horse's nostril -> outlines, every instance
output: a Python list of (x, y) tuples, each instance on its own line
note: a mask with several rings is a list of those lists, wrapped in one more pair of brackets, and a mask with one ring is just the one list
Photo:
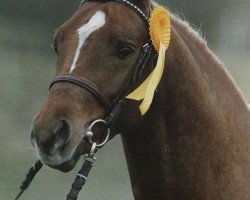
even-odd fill
[(65, 121), (63, 120), (59, 122), (59, 124), (56, 129), (54, 133), (55, 135), (55, 139), (54, 144), (56, 149), (61, 150), (59, 149), (63, 149), (68, 142), (69, 141), (70, 131), (68, 123)]
[(30, 137), (30, 141), (33, 146), (34, 146), (35, 136), (34, 131), (35, 130), (31, 129)]

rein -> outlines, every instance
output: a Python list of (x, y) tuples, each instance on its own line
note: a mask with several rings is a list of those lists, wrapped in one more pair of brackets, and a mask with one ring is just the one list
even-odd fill
[[(156, 53), (153, 48), (152, 44), (149, 39), (146, 44), (142, 46), (140, 54), (137, 61), (130, 74), (128, 81), (124, 86), (122, 93), (116, 98), (114, 102), (109, 102), (108, 98), (101, 94), (98, 88), (90, 84), (87, 78), (82, 79), (68, 75), (56, 77), (51, 83), (49, 87), (50, 91), (54, 85), (58, 83), (65, 82), (73, 84), (82, 88), (86, 90), (92, 94), (103, 107), (107, 113), (105, 119), (106, 120), (100, 119), (96, 120), (90, 124), (87, 128), (87, 132), (84, 137), (89, 141), (92, 146), (90, 151), (84, 158), (84, 162), (73, 183), (70, 191), (67, 196), (67, 200), (77, 200), (77, 197), (84, 184), (86, 183), (88, 175), (92, 168), (96, 159), (94, 156), (96, 152), (106, 144), (110, 138), (110, 129), (118, 117), (126, 100), (126, 96), (134, 89), (135, 89), (136, 85), (140, 81), (146, 65), (150, 59), (155, 57)], [(43, 166), (42, 162), (39, 159), (30, 169), (27, 174), (25, 180), (20, 187), (21, 191), (15, 199), (17, 200), (28, 187), (34, 177)], [(130, 2), (126, 0), (109, 0), (112, 1), (117, 2), (129, 7), (140, 16), (147, 26), (149, 26), (149, 18), (144, 14), (142, 10), (135, 5)], [(92, 130), (97, 124), (101, 124), (105, 126), (105, 131), (103, 135), (102, 142), (98, 144), (92, 140), (94, 134)], [(81, 3), (81, 7), (85, 2), (96, 1), (94, 0), (84, 0)]]

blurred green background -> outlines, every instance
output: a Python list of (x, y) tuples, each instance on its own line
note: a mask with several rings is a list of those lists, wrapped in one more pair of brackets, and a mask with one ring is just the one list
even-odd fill
[[(33, 116), (40, 108), (47, 94), (49, 82), (54, 77), (56, 56), (50, 46), (53, 41), (53, 32), (76, 11), (79, 5), (79, 1), (61, 0), (45, 0), (41, 1), (27, 0), (23, 1), (13, 0), (0, 0), (0, 128), (0, 200), (12, 200), (15, 196), (27, 170), (36, 158), (29, 142), (29, 129)], [(236, 1), (230, 0), (171, 0), (158, 2), (164, 3), (174, 12), (190, 22), (202, 31), (203, 36), (207, 39), (209, 47), (220, 57), (247, 99), (250, 100), (250, 4), (250, 0), (240, 0)], [(127, 200), (132, 199), (132, 194), (127, 169), (120, 138), (116, 136), (103, 150), (98, 153), (96, 165), (91, 173), (87, 184), (81, 194), (79, 199), (86, 199), (97, 200), (106, 199)], [(28, 191), (24, 194), (22, 199), (29, 200), (64, 200), (81, 162), (74, 170), (67, 174), (45, 167), (37, 176)]]

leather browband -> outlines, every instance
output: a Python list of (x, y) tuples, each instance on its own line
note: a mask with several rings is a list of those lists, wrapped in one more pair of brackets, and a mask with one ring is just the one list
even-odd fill
[(112, 108), (113, 107), (105, 97), (101, 95), (101, 94), (98, 89), (92, 86), (88, 83), (82, 79), (79, 79), (75, 77), (67, 76), (58, 76), (60, 77), (56, 77), (50, 84), (49, 89), (50, 91), (54, 84), (61, 82), (66, 82), (70, 83), (75, 84), (87, 90), (95, 96), (103, 106), (104, 106), (105, 110), (109, 112)]
[[(148, 26), (149, 20), (149, 18), (143, 13), (141, 9), (134, 4), (130, 2), (127, 0), (104, 0), (101, 2), (114, 1), (112, 2), (117, 2), (123, 4), (127, 6), (137, 13), (145, 22)], [(93, 1), (98, 2), (97, 0), (82, 0), (81, 4), (80, 5), (81, 7), (84, 3)]]

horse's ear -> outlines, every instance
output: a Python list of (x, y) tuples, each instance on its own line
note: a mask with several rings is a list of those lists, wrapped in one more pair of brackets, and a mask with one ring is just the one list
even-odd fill
[(145, 14), (151, 13), (150, 12), (152, 6), (152, 4), (151, 0), (132, 0), (130, 1), (136, 5), (145, 12)]

